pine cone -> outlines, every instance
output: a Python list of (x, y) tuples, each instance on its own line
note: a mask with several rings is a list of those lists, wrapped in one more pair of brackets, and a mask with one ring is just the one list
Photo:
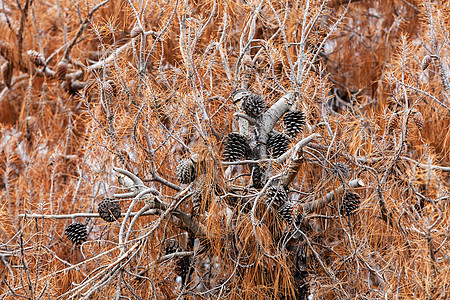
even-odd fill
[(253, 164), (250, 166), (252, 177), (252, 186), (257, 189), (261, 189), (263, 187), (265, 178), (265, 168), (257, 164)]
[(225, 198), (227, 204), (233, 208), (234, 208), (238, 207), (241, 203), (242, 198), (233, 196), (229, 196)]
[(198, 215), (200, 214), (202, 199), (202, 192), (200, 191), (195, 191), (191, 198), (192, 204), (192, 211), (194, 215)]
[(278, 208), (278, 215), (284, 220), (289, 223), (291, 223), (293, 218), (292, 215), (293, 208), (293, 204), (291, 202), (287, 201), (285, 203)]
[(390, 117), (390, 118), (388, 122), (388, 131), (390, 132), (400, 128), (400, 118), (397, 112)]
[(349, 167), (346, 163), (342, 162), (339, 162), (335, 164), (332, 171), (333, 175), (339, 179), (341, 179), (345, 180), (349, 179), (351, 175), (351, 171)]
[(105, 198), (99, 203), (98, 208), (98, 212), (101, 218), (107, 222), (113, 222), (121, 217), (121, 207), (119, 202), (112, 198)]
[[(188, 272), (190, 265), (190, 256), (184, 256), (181, 258), (176, 260), (175, 267), (175, 273), (179, 276), (181, 276), (183, 283)], [(165, 255), (174, 254), (172, 253), (181, 252), (184, 250), (180, 247), (178, 240), (174, 239), (169, 239), (165, 241), (164, 250)]]
[(307, 262), (307, 254), (305, 245), (301, 245), (303, 246), (299, 247), (297, 257), (297, 269), (300, 274), (306, 277), (308, 273)]
[(115, 98), (115, 94), (113, 86), (111, 85), (109, 81), (107, 81), (101, 84), (102, 88), (103, 98), (107, 103), (111, 103), (114, 99)]
[(296, 136), (302, 131), (305, 124), (305, 118), (306, 120), (305, 114), (301, 111), (297, 110), (295, 111), (286, 113), (283, 118), (283, 122), (285, 127), (286, 132), (289, 136), (294, 137)]
[(66, 59), (62, 59), (57, 65), (56, 68), (55, 77), (60, 80), (64, 80), (67, 73), (68, 67), (68, 63)]
[(268, 139), (267, 142), (267, 149), (269, 153), (274, 158), (276, 158), (280, 156), (288, 150), (290, 141), (288, 136), (282, 133), (275, 132), (275, 133), (270, 134)]
[(284, 204), (288, 202), (288, 196), (283, 186), (278, 186), (275, 185), (271, 186), (267, 189), (266, 202), (267, 205), (272, 205), (272, 207), (279, 208), (283, 206)]
[(343, 202), (341, 206), (341, 214), (343, 215), (347, 215), (347, 216), (351, 215), (354, 210), (358, 209), (358, 208), (360, 204), (360, 195), (352, 192), (346, 192), (343, 197)]
[(85, 82), (82, 82), (78, 80), (74, 80), (76, 81), (72, 81), (70, 85), (70, 92), (74, 94), (75, 94), (80, 90), (85, 88), (86, 84)]
[(174, 239), (167, 239), (166, 241), (165, 239), (164, 250), (165, 255), (168, 255), (177, 252), (181, 251), (178, 240)]
[(81, 223), (72, 223), (67, 227), (65, 231), (65, 235), (67, 235), (69, 240), (74, 244), (79, 245), (86, 241), (88, 236), (86, 225)]
[(29, 50), (28, 49), (27, 54), (30, 60), (34, 64), (39, 67), (45, 65), (45, 59), (43, 55), (39, 52), (34, 50)]
[(260, 96), (255, 94), (249, 94), (248, 96), (244, 98), (244, 100), (242, 104), (242, 108), (247, 115), (251, 117), (257, 117), (261, 115), (264, 112), (266, 104), (264, 99)]
[(223, 154), (224, 160), (229, 161), (238, 161), (249, 152), (250, 148), (247, 139), (242, 135), (236, 132), (232, 132), (227, 135), (223, 143), (224, 147), (224, 151)]
[(183, 256), (183, 257), (177, 260), (175, 270), (176, 274), (181, 277), (182, 282), (183, 286), (186, 281), (186, 277), (189, 271), (190, 265), (190, 257), (192, 256)]
[(423, 116), (419, 111), (415, 110), (412, 112), (414, 113), (413, 117), (413, 121), (416, 125), (420, 132), (421, 131), (423, 130), (424, 123), (424, 119)]
[(176, 168), (176, 173), (177, 179), (180, 183), (184, 184), (188, 184), (192, 182), (196, 179), (196, 172), (194, 164), (192, 160), (188, 158), (180, 161)]
[(426, 70), (432, 61), (432, 57), (430, 55), (426, 55), (423, 59), (421, 63), (421, 66), (420, 66), (422, 70)]
[(0, 55), (4, 57), (7, 60), (11, 60), (12, 58), (12, 49), (10, 45), (6, 42), (0, 41)]
[(196, 214), (200, 214), (201, 212), (201, 208), (203, 196), (203, 186), (204, 186), (206, 182), (205, 175), (202, 174), (194, 184), (193, 189), (193, 194), (191, 197), (193, 213)]

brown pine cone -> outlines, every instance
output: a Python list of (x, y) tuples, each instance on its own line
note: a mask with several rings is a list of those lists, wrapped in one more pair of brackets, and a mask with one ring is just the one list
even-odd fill
[(27, 54), (31, 62), (35, 65), (39, 67), (45, 65), (45, 59), (43, 55), (39, 52), (34, 50), (29, 50), (28, 49)]
[(67, 73), (68, 67), (68, 63), (66, 59), (63, 59), (57, 64), (56, 69), (55, 77), (60, 80), (64, 80)]

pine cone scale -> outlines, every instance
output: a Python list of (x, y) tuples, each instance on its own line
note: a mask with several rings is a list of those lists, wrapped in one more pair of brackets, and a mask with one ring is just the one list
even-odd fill
[(87, 240), (88, 235), (86, 225), (81, 223), (72, 223), (66, 228), (65, 233), (70, 241), (72, 241), (72, 243), (76, 245), (80, 245)]

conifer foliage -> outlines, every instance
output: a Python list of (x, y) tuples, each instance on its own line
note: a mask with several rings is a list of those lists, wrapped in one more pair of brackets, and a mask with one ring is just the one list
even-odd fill
[(203, 0), (199, 1), (141, 0), (43, 1), (19, 0), (1, 2), (0, 43), (0, 288), (0, 299), (424, 299), (450, 299), (448, 225), (449, 221), (450, 78), (449, 1), (419, 0), (363, 0), (247, 1)]

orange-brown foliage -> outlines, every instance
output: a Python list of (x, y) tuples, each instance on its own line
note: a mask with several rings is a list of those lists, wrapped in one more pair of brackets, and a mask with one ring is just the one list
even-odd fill
[[(315, 299), (448, 299), (450, 286), (449, 208), (450, 135), (448, 66), (449, 62), (450, 4), (444, 1), (419, 0), (337, 1), (250, 1), (92, 1), (34, 1), (3, 1), (0, 28), (0, 61), (2, 73), (0, 85), (0, 299), (119, 299), (119, 295), (133, 299), (213, 298), (250, 299), (301, 298), (313, 294)], [(242, 130), (235, 113), (242, 112), (231, 94), (242, 87), (265, 97), (267, 109), (290, 90), (296, 93), (296, 107), (307, 114), (307, 126), (291, 146), (315, 132), (321, 136), (302, 150), (304, 160), (289, 188), (297, 213), (334, 190), (336, 194), (320, 209), (305, 212), (299, 237), (288, 239), (293, 229), (264, 203), (265, 195), (251, 186), (250, 168), (245, 164), (230, 168), (222, 162), (222, 141), (229, 132)], [(107, 223), (95, 215), (100, 200), (125, 191), (112, 167), (127, 169), (160, 194), (146, 199), (120, 198), (122, 212), (136, 212), (151, 205), (156, 198), (169, 205), (171, 212), (153, 210), (131, 222)], [(180, 258), (166, 257), (164, 242), (174, 238), (192, 260), (187, 283), (180, 284)], [(196, 173), (203, 173), (202, 182), (189, 186), (177, 183), (176, 166), (182, 158), (196, 159)], [(349, 217), (339, 214), (342, 187), (361, 195), (360, 208)], [(80, 246), (73, 246), (64, 234), (65, 228), (74, 221), (87, 224), (89, 238)], [(308, 295), (300, 295), (296, 261), (300, 249), (306, 253)], [(347, 181), (332, 174), (337, 161), (349, 164), (352, 179), (361, 178), (365, 187), (350, 188)], [(270, 163), (269, 177), (288, 174), (290, 161), (279, 164)], [(177, 208), (199, 224), (202, 235), (196, 235), (177, 214)], [(34, 65), (27, 55), (28, 50), (38, 51), (47, 59), (45, 67)], [(191, 199), (198, 195), (203, 199), (198, 215), (194, 211)], [(55, 73), (63, 59), (68, 61), (66, 76)], [(130, 32), (141, 25), (144, 33), (131, 39)], [(125, 231), (127, 243), (120, 242), (121, 226)], [(429, 54), (429, 65), (423, 69), (422, 60)], [(420, 113), (423, 119), (423, 130), (417, 119)], [(274, 128), (282, 132), (281, 122)]]

